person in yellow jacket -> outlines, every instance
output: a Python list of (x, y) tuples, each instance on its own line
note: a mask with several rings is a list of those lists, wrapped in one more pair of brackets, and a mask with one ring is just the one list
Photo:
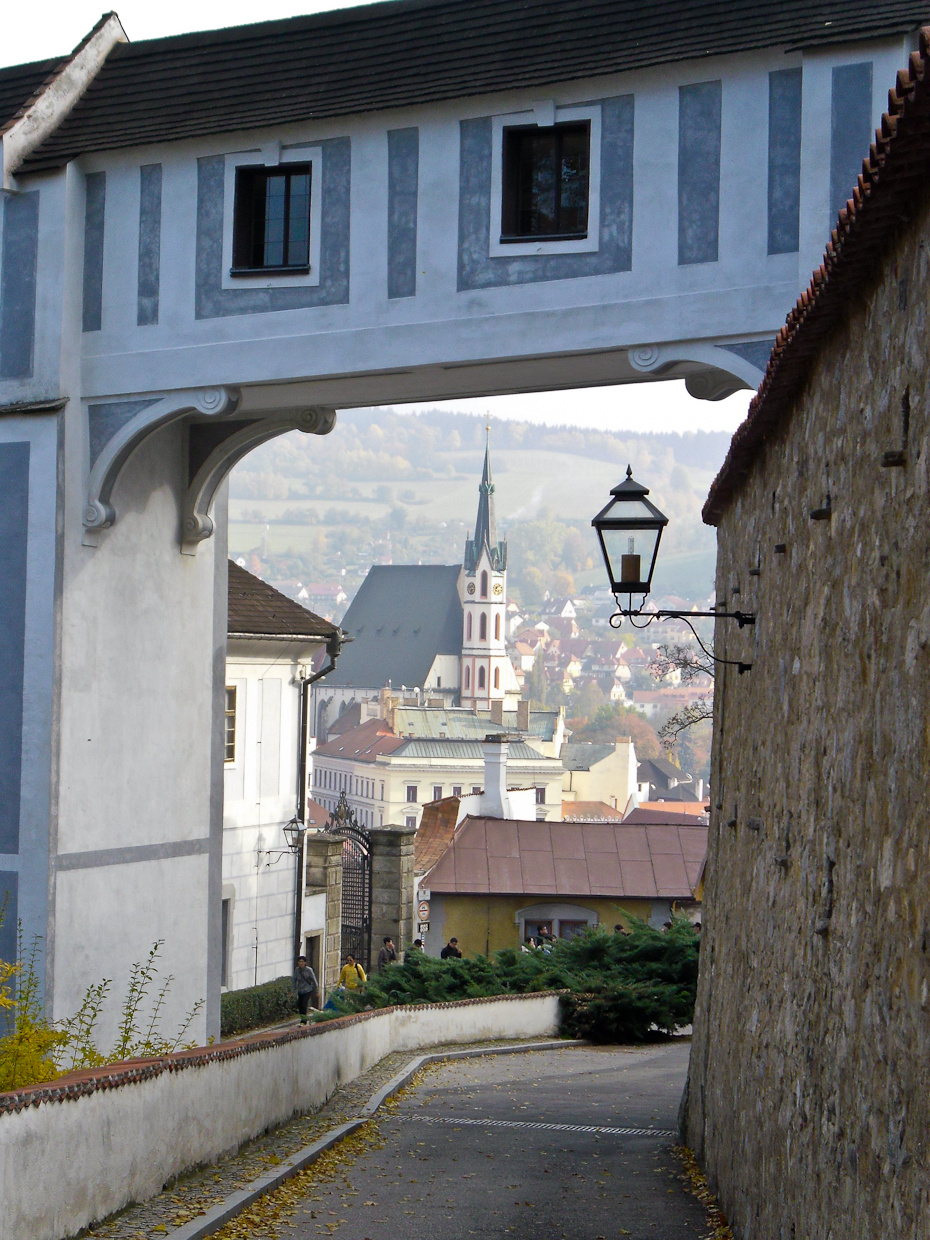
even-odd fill
[(349, 954), (339, 976), (338, 986), (350, 990), (354, 990), (367, 981), (365, 972), (361, 965), (357, 963), (354, 957)]

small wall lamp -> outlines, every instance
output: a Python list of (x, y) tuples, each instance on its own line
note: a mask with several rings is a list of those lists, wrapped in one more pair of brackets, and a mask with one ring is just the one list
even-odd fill
[[(647, 498), (649, 490), (634, 480), (629, 465), (625, 480), (610, 490), (611, 500), (591, 521), (597, 533), (611, 588), (619, 611), (609, 619), (611, 626), (618, 629), (626, 618), (636, 628), (644, 628), (656, 620), (677, 619), (688, 624), (701, 646), (716, 663), (733, 663), (742, 672), (749, 670), (752, 665), (737, 661), (718, 659), (706, 650), (690, 622), (694, 618), (735, 619), (741, 628), (755, 624), (756, 615), (740, 611), (722, 611), (688, 612), (665, 610), (644, 611), (645, 598), (650, 593), (660, 540), (669, 519)], [(642, 595), (639, 607), (633, 608), (633, 595)], [(620, 605), (620, 594), (627, 595), (627, 608)]]

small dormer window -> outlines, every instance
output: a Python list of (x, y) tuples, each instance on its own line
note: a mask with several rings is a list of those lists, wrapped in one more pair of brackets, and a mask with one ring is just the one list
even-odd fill
[(268, 273), (298, 273), (310, 271), (310, 245), (311, 165), (295, 163), (272, 167), (238, 167), (236, 173), (232, 272), (238, 274), (258, 271)]

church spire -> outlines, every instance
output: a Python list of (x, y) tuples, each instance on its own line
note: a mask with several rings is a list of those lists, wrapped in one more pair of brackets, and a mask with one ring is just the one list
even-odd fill
[(482, 478), (479, 488), (479, 500), (474, 538), (466, 541), (464, 564), (466, 571), (474, 572), (481, 557), (482, 552), (486, 547), (492, 570), (503, 571), (506, 567), (507, 543), (498, 539), (497, 534), (494, 495), (494, 486), (491, 473), (489, 440), (490, 426), (486, 426), (486, 448)]

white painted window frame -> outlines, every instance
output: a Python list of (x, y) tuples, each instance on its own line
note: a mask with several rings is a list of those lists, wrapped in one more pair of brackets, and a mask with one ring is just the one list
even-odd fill
[[(492, 173), (490, 203), (489, 257), (524, 257), (597, 252), (600, 248), (601, 120), (601, 106), (597, 103), (559, 107), (548, 101), (534, 105), (532, 110), (492, 117)], [(588, 236), (582, 239), (553, 241), (538, 239), (526, 242), (501, 242), (503, 179), (503, 135), (505, 128), (535, 124), (542, 128), (574, 121), (588, 121), (590, 126), (588, 223)]]
[[(277, 142), (269, 145), (226, 154), (224, 174), (224, 199), (222, 288), (228, 290), (303, 287), (314, 287), (320, 285), (320, 242), (321, 238), (323, 153), (321, 145), (300, 144), (282, 148)], [(236, 170), (241, 167), (276, 167), (288, 163), (308, 163), (311, 169), (310, 214), (310, 269), (308, 273), (294, 274), (261, 274), (231, 275), (233, 244)]]

